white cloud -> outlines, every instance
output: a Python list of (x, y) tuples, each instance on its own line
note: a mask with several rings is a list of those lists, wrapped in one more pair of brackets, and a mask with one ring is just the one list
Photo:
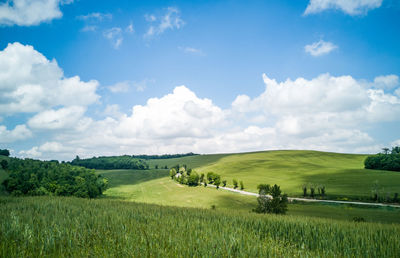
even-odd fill
[(0, 125), (0, 143), (10, 143), (16, 141), (23, 140), (32, 137), (32, 132), (24, 125), (17, 125), (13, 130), (9, 130), (4, 126)]
[(51, 21), (51, 20), (62, 17), (62, 13), (59, 7), (63, 4), (67, 4), (72, 3), (72, 1), (48, 0), (10, 0), (0, 4), (0, 25), (12, 26), (13, 25), (24, 26), (28, 26), (37, 25), (43, 22)]
[(109, 40), (115, 49), (118, 49), (122, 43), (123, 39), (122, 33), (122, 29), (118, 27), (113, 27), (113, 28), (106, 30), (103, 32), (103, 36)]
[(181, 19), (180, 15), (180, 11), (176, 8), (172, 7), (168, 7), (166, 11), (165, 15), (162, 16), (158, 18), (156, 16), (152, 15), (145, 15), (145, 19), (151, 24), (147, 31), (144, 35), (145, 38), (151, 38), (156, 35), (159, 35), (163, 33), (167, 30), (179, 29), (185, 24), (183, 20)]
[(317, 42), (315, 42), (313, 43), (304, 47), (305, 51), (313, 56), (319, 56), (327, 54), (338, 48), (335, 44), (321, 40)]
[(97, 121), (86, 117), (82, 108), (65, 108), (43, 111), (29, 120), (28, 125), (34, 130), (57, 130), (56, 134), (46, 139), (46, 143), (21, 152), (20, 155), (32, 154), (39, 158), (54, 159), (71, 159), (76, 155), (87, 157), (102, 155), (181, 153), (185, 152), (210, 153), (253, 151), (271, 149), (311, 149), (342, 152), (377, 152), (382, 146), (368, 133), (368, 129), (384, 121), (400, 123), (400, 100), (398, 96), (384, 92), (374, 84), (380, 83), (382, 77), (367, 83), (362, 80), (357, 80), (350, 76), (332, 76), (328, 74), (323, 74), (310, 80), (300, 78), (279, 82), (264, 75), (265, 91), (252, 99), (246, 95), (239, 95), (232, 103), (232, 107), (224, 110), (213, 103), (210, 99), (198, 97), (195, 93), (185, 86), (176, 87), (171, 93), (159, 98), (151, 98), (143, 105), (135, 105), (129, 113), (122, 113), (118, 105), (108, 105), (102, 114), (106, 117)]
[(203, 54), (202, 50), (196, 48), (190, 47), (179, 47), (180, 50), (187, 54), (203, 55)]
[(97, 30), (98, 28), (97, 26), (93, 25), (88, 25), (84, 26), (81, 30), (83, 32), (93, 32)]
[(84, 107), (76, 106), (71, 106), (69, 107), (61, 108), (57, 110), (48, 110), (41, 112), (29, 119), (28, 124), (31, 128), (36, 129), (45, 129), (49, 130), (60, 129), (68, 129), (68, 128), (72, 129), (76, 128), (83, 116), (86, 110)]
[(124, 93), (128, 92), (132, 89), (134, 89), (139, 92), (143, 92), (148, 86), (148, 85), (153, 83), (156, 81), (153, 79), (143, 79), (145, 80), (137, 81), (125, 81), (119, 82), (107, 88), (113, 93)]
[(0, 113), (9, 115), (22, 112), (29, 113), (38, 112), (56, 106), (87, 106), (98, 101), (100, 96), (95, 93), (98, 85), (97, 81), (82, 82), (78, 76), (70, 77), (65, 77), (62, 70), (55, 60), (50, 61), (40, 53), (34, 50), (32, 46), (14, 43), (9, 45), (2, 51), (0, 51), (0, 90), (2, 93), (0, 97)]
[(107, 13), (103, 13), (95, 12), (93, 13), (89, 13), (91, 14), (77, 16), (78, 19), (87, 21), (88, 20), (101, 21), (107, 19), (112, 19), (112, 14)]
[(379, 76), (374, 79), (374, 81), (373, 85), (377, 88), (383, 89), (386, 90), (391, 90), (400, 86), (399, 78), (397, 75), (393, 75), (394, 74), (390, 75), (384, 76)]
[(375, 9), (380, 7), (382, 3), (382, 0), (310, 0), (310, 1), (304, 13), (305, 15), (317, 13), (330, 9), (340, 10), (347, 14), (351, 15), (355, 15), (366, 14), (370, 10)]
[(129, 33), (134, 33), (135, 30), (134, 29), (133, 23), (131, 21), (130, 24), (126, 27), (125, 31)]

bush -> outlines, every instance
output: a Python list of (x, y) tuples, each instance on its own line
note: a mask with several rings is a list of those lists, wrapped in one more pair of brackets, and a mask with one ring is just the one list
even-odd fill
[(240, 181), (240, 189), (243, 190), (244, 188), (244, 186), (243, 181)]
[(223, 180), (222, 183), (224, 188), (226, 186), (227, 182), (227, 180)]

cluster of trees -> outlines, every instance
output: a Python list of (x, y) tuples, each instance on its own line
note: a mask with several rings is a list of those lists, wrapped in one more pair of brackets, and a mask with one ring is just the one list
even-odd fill
[[(199, 185), (200, 179), (200, 178), (199, 174), (190, 168), (189, 167), (188, 169), (186, 165), (179, 166), (181, 165), (177, 164), (170, 169), (170, 177), (175, 180), (181, 184), (185, 184), (191, 186), (195, 186)], [(202, 173), (202, 175), (204, 179), (204, 175)]]
[(286, 194), (282, 194), (282, 192), (279, 185), (270, 186), (269, 184), (261, 184), (257, 187), (259, 191), (259, 197), (257, 198), (258, 206), (254, 210), (255, 212), (260, 213), (264, 213), (284, 214), (287, 212), (288, 198)]
[(237, 189), (238, 187), (238, 183), (240, 186), (240, 190), (243, 190), (244, 188), (244, 186), (243, 181), (238, 181), (237, 179), (233, 179), (233, 183), (234, 189)]
[[(221, 186), (225, 187), (227, 183), (227, 180), (222, 180), (219, 174), (213, 172), (209, 172), (205, 175), (204, 173), (199, 174), (190, 168), (185, 165), (180, 166), (179, 164), (174, 166), (170, 170), (170, 177), (175, 180), (181, 184), (185, 184), (189, 186), (197, 186), (202, 184), (206, 187), (209, 183), (215, 185), (217, 189)], [(243, 182), (242, 185), (243, 187)]]
[(364, 162), (365, 168), (368, 169), (386, 170), (395, 171), (400, 171), (400, 147), (396, 146), (391, 149), (387, 148), (382, 148), (383, 152), (381, 153), (375, 154), (377, 155), (368, 156)]
[(9, 150), (5, 149), (0, 149), (0, 156), (7, 156), (7, 158), (10, 154)]
[(131, 157), (135, 158), (148, 160), (146, 159), (164, 159), (179, 158), (183, 157), (199, 155), (200, 154), (196, 154), (191, 152), (190, 153), (180, 154), (172, 154), (154, 155), (134, 155)]
[(371, 191), (372, 193), (372, 200), (376, 202), (399, 203), (398, 202), (400, 201), (398, 193), (394, 193), (393, 198), (390, 192), (385, 192), (384, 188), (380, 186), (379, 182), (377, 181), (376, 180), (373, 184)]
[[(303, 197), (307, 197), (308, 195), (308, 190), (309, 188), (310, 192), (309, 196), (312, 198), (316, 197), (318, 195), (321, 197), (325, 197), (326, 193), (326, 189), (325, 185), (321, 185), (310, 183), (308, 184), (306, 184), (302, 185)], [(316, 191), (317, 189), (317, 193)]]
[(144, 161), (134, 157), (127, 155), (121, 156), (97, 157), (85, 159), (80, 159), (78, 155), (76, 158), (69, 163), (75, 166), (80, 166), (91, 169), (102, 169), (106, 170), (111, 169), (148, 169), (149, 165)]
[(72, 196), (86, 198), (94, 198), (100, 196), (107, 187), (108, 183), (107, 179), (95, 174), (94, 170), (87, 169), (82, 167), (73, 166), (69, 164), (65, 163), (60, 164), (54, 161), (43, 161), (28, 159), (9, 158), (8, 160), (3, 160), (1, 166), (8, 172), (8, 178), (2, 181), (6, 191), (15, 196), (30, 195), (30, 196), (43, 195)]

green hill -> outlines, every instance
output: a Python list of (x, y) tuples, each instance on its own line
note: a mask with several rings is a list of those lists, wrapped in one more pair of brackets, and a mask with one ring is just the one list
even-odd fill
[(177, 164), (186, 164), (190, 167), (195, 168), (200, 173), (214, 172), (220, 174), (223, 178), (228, 180), (228, 185), (232, 186), (232, 179), (242, 180), (247, 191), (257, 192), (256, 186), (261, 183), (276, 184), (280, 185), (285, 192), (291, 196), (302, 196), (302, 185), (310, 183), (325, 185), (329, 197), (346, 196), (354, 198), (367, 198), (371, 196), (371, 190), (374, 182), (378, 181), (384, 195), (388, 194), (400, 193), (400, 173), (396, 172), (371, 170), (364, 169), (363, 163), (367, 155), (346, 154), (312, 151), (301, 151), (290, 150), (286, 151), (270, 151), (247, 153), (216, 155), (203, 155), (178, 159), (162, 160), (152, 160), (151, 165), (166, 165), (171, 166)]

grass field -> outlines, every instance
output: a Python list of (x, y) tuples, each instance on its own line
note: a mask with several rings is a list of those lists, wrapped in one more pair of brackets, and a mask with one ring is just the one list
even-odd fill
[(309, 183), (318, 184), (322, 184), (326, 186), (327, 194), (331, 197), (346, 196), (354, 199), (370, 197), (373, 183), (378, 181), (385, 196), (389, 192), (392, 196), (395, 192), (400, 193), (400, 173), (387, 171), (365, 170), (363, 162), (367, 155), (346, 154), (309, 151), (266, 151), (262, 152), (222, 155), (204, 155), (165, 160), (150, 160), (153, 168), (155, 164), (171, 166), (177, 164), (186, 164), (190, 167), (195, 168), (200, 173), (214, 172), (220, 174), (223, 178), (228, 180), (228, 185), (232, 186), (232, 179), (243, 180), (246, 190), (256, 192), (258, 183), (278, 184), (285, 192), (291, 196), (301, 196), (302, 192), (301, 185)]
[[(208, 209), (214, 204), (218, 210), (242, 211), (249, 213), (256, 205), (256, 198), (252, 196), (246, 196), (222, 190), (200, 186), (196, 187), (189, 187), (185, 185), (181, 185), (172, 180), (168, 176), (168, 171), (162, 170), (109, 170), (98, 172), (109, 179), (110, 187), (105, 193), (105, 197), (137, 202), (163, 205), (168, 206), (189, 207), (204, 208)], [(392, 223), (400, 223), (400, 209), (382, 208), (363, 208), (344, 205), (304, 204), (290, 204), (288, 214), (294, 215), (324, 218), (328, 218), (351, 221), (354, 217), (362, 217), (371, 222)]]
[(0, 197), (0, 257), (214, 257), (393, 257), (398, 257), (400, 253), (398, 238), (400, 234), (400, 226), (369, 223), (359, 223), (291, 216), (258, 215), (236, 211), (167, 207), (102, 199), (94, 200), (59, 197)]

